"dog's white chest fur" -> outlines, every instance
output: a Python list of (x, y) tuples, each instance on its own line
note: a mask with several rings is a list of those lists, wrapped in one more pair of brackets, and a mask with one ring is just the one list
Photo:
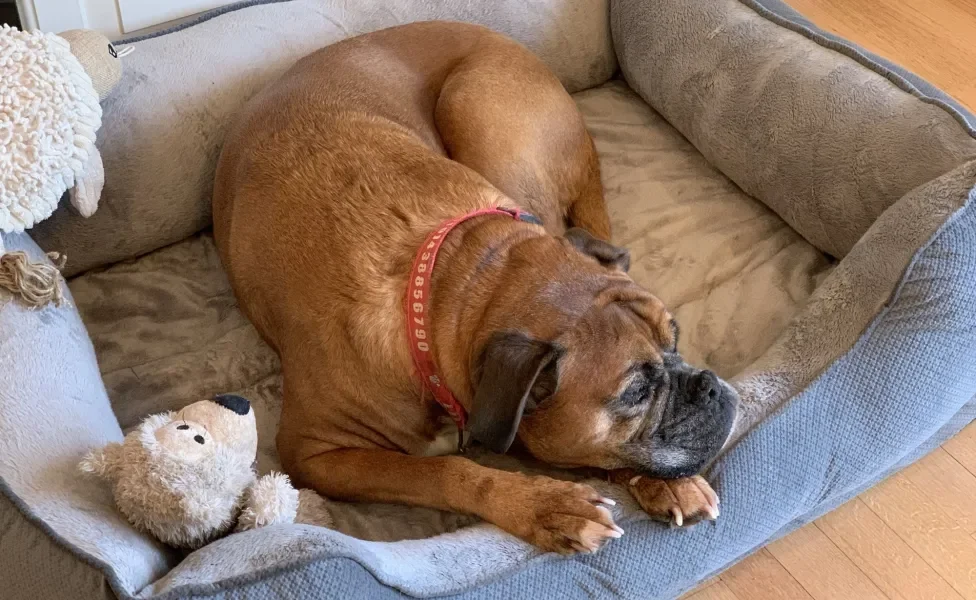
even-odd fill
[(443, 424), (436, 436), (424, 450), (421, 455), (427, 457), (448, 455), (457, 453), (458, 449), (458, 429), (452, 420)]

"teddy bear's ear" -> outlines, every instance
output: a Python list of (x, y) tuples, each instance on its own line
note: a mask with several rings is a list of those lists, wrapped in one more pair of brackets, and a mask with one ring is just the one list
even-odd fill
[(79, 465), (79, 469), (83, 472), (94, 475), (101, 478), (113, 481), (117, 479), (121, 470), (122, 460), (122, 445), (118, 443), (110, 443), (103, 448), (89, 452), (82, 460)]

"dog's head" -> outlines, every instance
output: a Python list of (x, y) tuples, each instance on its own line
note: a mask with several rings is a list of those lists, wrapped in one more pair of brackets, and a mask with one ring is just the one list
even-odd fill
[(630, 467), (659, 477), (672, 478), (695, 474), (718, 453), (730, 433), (738, 397), (733, 389), (711, 372), (686, 364), (677, 350), (679, 327), (662, 302), (628, 277), (629, 252), (573, 228), (563, 238), (538, 237), (511, 248), (499, 292), (488, 313), (483, 336), (472, 359), (474, 394), (469, 425), (471, 436), (495, 451), (505, 452), (517, 436), (532, 455), (553, 465), (598, 467), (608, 469)]

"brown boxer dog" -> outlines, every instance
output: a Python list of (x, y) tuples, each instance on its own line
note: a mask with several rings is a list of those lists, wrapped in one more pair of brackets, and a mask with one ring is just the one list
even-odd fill
[[(242, 309), (281, 357), (285, 394), (277, 443), (283, 467), (298, 483), (337, 499), (402, 503), (474, 514), (548, 551), (589, 552), (622, 533), (603, 504), (612, 503), (587, 485), (487, 468), (459, 455), (435, 456), (448, 409), (474, 440), (502, 453), (517, 439), (534, 457), (557, 466), (603, 468), (612, 481), (627, 484), (648, 514), (680, 524), (717, 516), (717, 497), (697, 472), (720, 450), (730, 431), (736, 400), (734, 391), (710, 372), (687, 366), (677, 352), (678, 326), (661, 301), (629, 279), (627, 251), (612, 245), (595, 149), (572, 99), (539, 59), (508, 38), (471, 24), (428, 22), (395, 27), (342, 41), (306, 57), (249, 102), (227, 135), (217, 170), (213, 204), (215, 239)], [(470, 216), (495, 206), (509, 210)]]

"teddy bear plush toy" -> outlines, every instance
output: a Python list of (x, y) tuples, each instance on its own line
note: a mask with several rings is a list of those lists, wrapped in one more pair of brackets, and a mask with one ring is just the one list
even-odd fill
[(103, 35), (93, 30), (71, 30), (56, 34), (37, 31), (21, 31), (3, 24), (0, 28), (0, 288), (12, 293), (29, 306), (41, 306), (51, 301), (59, 305), (63, 297), (58, 270), (48, 263), (31, 263), (24, 252), (4, 252), (2, 233), (21, 232), (49, 217), (67, 190), (71, 205), (82, 217), (89, 217), (96, 211), (104, 182), (104, 167), (94, 140), (102, 118), (100, 102), (105, 99), (120, 80), (122, 72), (121, 57), (132, 51), (132, 46), (120, 51)]
[(117, 507), (133, 525), (174, 547), (194, 549), (228, 533), (277, 524), (300, 523), (330, 527), (332, 522), (326, 501), (312, 490), (296, 490), (285, 475), (275, 472), (258, 478), (253, 468), (257, 450), (257, 429), (254, 414), (247, 399), (233, 395), (219, 395), (212, 399), (193, 403), (181, 410), (148, 417), (120, 443), (113, 443), (87, 454), (79, 465), (83, 472), (94, 475), (110, 483)]

